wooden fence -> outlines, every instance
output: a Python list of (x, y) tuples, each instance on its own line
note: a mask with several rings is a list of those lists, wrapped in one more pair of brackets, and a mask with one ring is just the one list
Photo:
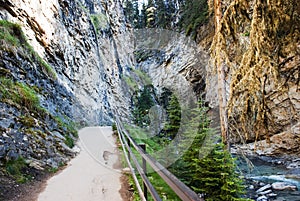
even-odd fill
[[(116, 119), (116, 124), (120, 141), (121, 142), (125, 157), (130, 169), (138, 191), (142, 201), (147, 201), (148, 197), (148, 191), (152, 197), (156, 201), (162, 201), (162, 200), (147, 176), (146, 164), (148, 163), (153, 169), (170, 187), (183, 201), (205, 201), (201, 198), (193, 191), (177, 178), (163, 166), (152, 157), (146, 152), (146, 145), (139, 145), (132, 139), (130, 135), (123, 126), (119, 119)], [(141, 166), (132, 150), (133, 147), (142, 158), (142, 168)], [(143, 190), (139, 183), (136, 174), (136, 169), (143, 181)], [(134, 164), (132, 166), (131, 160)]]

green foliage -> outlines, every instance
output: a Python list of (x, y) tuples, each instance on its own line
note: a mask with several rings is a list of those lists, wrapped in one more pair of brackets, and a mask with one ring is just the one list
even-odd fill
[(66, 131), (71, 134), (72, 134), (72, 136), (77, 138), (78, 136), (77, 126), (76, 126), (75, 122), (74, 122), (66, 116), (63, 117), (63, 118), (59, 116), (55, 116), (57, 117), (54, 117), (54, 119), (57, 123), (59, 128), (60, 129), (64, 131)]
[(183, 1), (171, 0), (167, 1), (161, 0), (149, 0), (147, 4), (143, 4), (140, 12), (138, 12), (138, 5), (136, 0), (133, 1), (127, 0), (124, 2), (125, 12), (128, 21), (132, 24), (134, 28), (156, 28), (173, 29), (178, 27), (180, 31), (181, 30), (185, 30), (187, 34), (196, 37), (197, 31), (199, 27), (207, 22), (208, 16), (208, 6), (206, 0), (199, 0)]
[(15, 160), (11, 160), (7, 161), (6, 166), (6, 170), (8, 174), (9, 172), (9, 174), (14, 176), (15, 175), (19, 175), (21, 174), (21, 170), (26, 167), (26, 163), (24, 158), (20, 157), (19, 158)]
[(180, 127), (181, 117), (181, 108), (177, 98), (175, 95), (172, 95), (168, 104), (167, 110), (168, 118), (169, 119), (167, 124), (166, 124), (164, 129), (166, 134), (165, 133), (165, 137), (172, 139), (175, 137)]
[(28, 175), (22, 173), (22, 170), (27, 167), (27, 165), (25, 159), (22, 157), (17, 158), (19, 159), (14, 160), (10, 160), (6, 162), (5, 166), (6, 172), (10, 175), (15, 178), (18, 183), (23, 183), (31, 179), (32, 178)]
[[(156, 136), (151, 138), (148, 135), (143, 129), (139, 127), (135, 127), (127, 125), (124, 125), (126, 129), (127, 130), (128, 130), (131, 136), (136, 142), (138, 144), (146, 144), (146, 149), (148, 154), (152, 155), (163, 148), (163, 144), (161, 143), (160, 138)], [(149, 173), (147, 175), (150, 181), (153, 185), (158, 193), (163, 199), (164, 200), (176, 201), (180, 201), (180, 199), (158, 174), (149, 166), (151, 165), (147, 165), (147, 169)], [(138, 156), (137, 151), (133, 150), (133, 152), (136, 156), (138, 160), (140, 165), (142, 165), (142, 161), (141, 157)], [(135, 183), (131, 177), (130, 184), (135, 187)], [(138, 174), (137, 177), (140, 184), (142, 184), (142, 180)], [(134, 193), (137, 193), (137, 190), (135, 189)], [(151, 198), (149, 198), (149, 200), (154, 200)]]
[(11, 101), (15, 104), (25, 107), (31, 111), (33, 111), (40, 110), (39, 99), (35, 92), (32, 88), (25, 84), (24, 83), (14, 82), (12, 80), (2, 77), (0, 77), (0, 90), (1, 94), (0, 99), (3, 101)]
[(129, 132), (132, 138), (139, 144), (146, 144), (147, 146), (147, 153), (154, 153), (162, 149), (164, 142), (160, 137), (156, 136), (153, 137), (149, 136), (149, 132), (140, 127), (137, 127), (128, 125), (124, 125), (124, 126)]
[(19, 117), (19, 122), (23, 124), (25, 126), (29, 128), (34, 127), (35, 123), (35, 119), (31, 116), (30, 115), (27, 115)]
[(132, 78), (128, 76), (124, 76), (123, 79), (126, 83), (129, 88), (133, 91), (139, 90), (138, 89), (138, 85), (136, 81)]
[(112, 129), (113, 131), (117, 131), (117, 127), (116, 123), (113, 123), (112, 125)]
[(192, 170), (193, 178), (190, 184), (196, 192), (205, 194), (205, 200), (212, 201), (224, 201), (243, 200), (247, 200), (239, 197), (244, 193), (244, 187), (242, 181), (236, 171), (236, 165), (230, 153), (225, 149), (223, 144), (218, 143), (209, 155), (204, 158), (193, 158), (189, 166)]
[(59, 170), (58, 169), (57, 167), (52, 167), (48, 169), (48, 172), (51, 173), (55, 173)]
[(74, 143), (73, 137), (72, 139), (70, 136), (66, 135), (65, 137), (65, 141), (64, 142), (68, 147), (73, 148), (75, 144)]
[[(188, 122), (188, 128), (185, 133), (181, 135), (182, 141), (179, 146), (185, 147), (186, 151), (181, 159), (177, 160), (169, 169), (173, 173), (181, 180), (189, 186), (196, 192), (204, 195), (205, 200), (214, 201), (237, 201), (248, 200), (240, 197), (244, 192), (243, 182), (236, 170), (235, 162), (228, 151), (224, 149), (224, 145), (220, 143), (215, 144), (219, 138), (209, 138), (216, 133), (209, 128), (210, 122), (207, 116), (207, 110), (200, 101), (198, 107), (188, 112), (191, 117), (190, 122)], [(137, 143), (145, 143), (147, 146), (147, 151), (150, 155), (155, 153), (160, 150), (166, 144), (164, 137), (174, 133), (170, 132), (174, 128), (174, 132), (179, 129), (181, 111), (179, 103), (175, 95), (171, 95), (170, 99), (164, 97), (166, 102), (169, 121), (166, 127), (169, 127), (169, 133), (167, 132), (162, 135), (153, 137), (149, 137), (147, 133), (140, 127), (132, 127), (127, 125), (126, 128)], [(160, 195), (167, 196), (166, 200), (176, 200), (176, 196), (173, 198), (173, 192), (168, 190), (167, 185), (154, 172), (148, 175), (154, 186), (162, 187), (157, 189)], [(192, 143), (187, 144), (190, 139), (193, 139)], [(167, 90), (165, 96), (170, 95)]]
[(131, 23), (134, 28), (143, 28), (139, 26), (142, 22), (142, 18), (140, 17), (138, 5), (138, 1), (136, 0), (127, 0), (123, 2), (124, 9), (124, 13), (128, 22)]
[[(243, 194), (244, 187), (241, 180), (237, 172), (235, 163), (229, 152), (224, 149), (224, 145), (220, 143), (216, 144), (219, 138), (214, 137), (215, 133), (212, 129), (209, 128), (210, 122), (206, 113), (208, 109), (204, 107), (202, 102), (199, 102), (199, 107), (188, 112), (191, 117), (187, 131), (182, 136), (183, 141), (182, 141), (180, 146), (186, 148), (186, 150), (182, 158), (177, 161), (170, 167), (170, 171), (172, 172), (196, 192), (204, 195), (206, 200), (217, 201), (246, 200), (239, 197)], [(190, 139), (193, 139), (192, 143), (190, 145)], [(169, 106), (173, 104), (171, 101)], [(173, 109), (175, 112), (177, 109)]]
[(1, 44), (4, 45), (4, 41), (13, 46), (16, 46), (20, 44), (20, 42), (17, 37), (16, 39), (17, 32), (19, 35), (20, 26), (10, 22), (4, 20), (0, 20), (0, 36)]
[(135, 97), (135, 108), (132, 113), (133, 113), (134, 119), (134, 123), (135, 121), (136, 125), (143, 127), (150, 124), (150, 120), (148, 114), (149, 109), (154, 105), (154, 101), (152, 96), (153, 94), (153, 90), (154, 90), (152, 85), (149, 85), (144, 87), (139, 96)]
[(108, 27), (108, 20), (106, 16), (107, 15), (105, 15), (101, 13), (97, 14), (94, 14), (90, 15), (90, 18), (93, 25), (95, 29), (97, 34), (99, 34), (99, 30), (100, 31), (104, 29), (107, 29)]
[(51, 78), (56, 79), (56, 74), (52, 67), (43, 60), (34, 50), (29, 44), (26, 39), (21, 29), (20, 25), (15, 24), (5, 20), (0, 20), (0, 45), (1, 43), (0, 49), (7, 51), (14, 52), (18, 51), (18, 52), (23, 54), (23, 56), (27, 56), (30, 61), (33, 59), (39, 63), (47, 75), (49, 75)]
[[(65, 143), (68, 147), (73, 148), (75, 144), (74, 139), (75, 138), (79, 137), (78, 136), (77, 126), (75, 124), (72, 120), (65, 116), (64, 118), (57, 116), (53, 118), (57, 123), (60, 130), (64, 131)], [(71, 135), (73, 136), (70, 136)]]
[(197, 33), (197, 29), (202, 25), (206, 23), (208, 19), (208, 8), (207, 1), (205, 0), (192, 0), (188, 1), (185, 1), (182, 6), (181, 9), (182, 14), (180, 20), (178, 24), (179, 28), (185, 30), (186, 35), (191, 35), (195, 38)]
[(138, 75), (138, 76), (141, 80), (144, 85), (151, 85), (152, 83), (152, 81), (150, 77), (144, 72), (138, 69), (136, 69), (132, 71), (137, 75)]

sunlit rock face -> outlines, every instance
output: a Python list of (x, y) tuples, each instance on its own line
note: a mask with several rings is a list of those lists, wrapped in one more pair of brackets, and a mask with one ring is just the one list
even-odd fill
[[(120, 89), (120, 79), (121, 75), (129, 66), (133, 66), (132, 47), (130, 38), (131, 34), (126, 25), (122, 8), (119, 1), (106, 1), (94, 0), (72, 1), (52, 0), (48, 1), (32, 0), (13, 0), (6, 1), (0, 1), (0, 14), (1, 18), (20, 24), (27, 38), (29, 43), (33, 46), (34, 50), (52, 66), (58, 75), (58, 82), (74, 95), (74, 99), (63, 99), (70, 102), (73, 107), (70, 115), (79, 121), (84, 121), (90, 125), (109, 124), (113, 121), (113, 114), (115, 111), (126, 116), (129, 112), (124, 108), (127, 108), (128, 98), (124, 95)], [(52, 107), (48, 103), (48, 109)]]

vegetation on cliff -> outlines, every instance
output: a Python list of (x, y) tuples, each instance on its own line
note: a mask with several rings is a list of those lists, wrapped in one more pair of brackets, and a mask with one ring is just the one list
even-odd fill
[(18, 52), (19, 53), (23, 56), (28, 58), (30, 61), (39, 63), (42, 68), (42, 72), (43, 71), (49, 75), (49, 77), (54, 79), (56, 78), (56, 74), (55, 72), (50, 65), (45, 62), (34, 50), (27, 41), (21, 29), (20, 25), (12, 23), (8, 21), (4, 20), (0, 20), (0, 44), (1, 44), (0, 48), (2, 51), (14, 53)]
[[(288, 93), (289, 89), (294, 85), (299, 86), (299, 49), (300, 35), (299, 30), (300, 18), (299, 1), (295, 0), (289, 1), (278, 0), (274, 1), (253, 1), (235, 0), (229, 1), (223, 0), (222, 2), (222, 14), (220, 22), (220, 29), (216, 31), (214, 42), (211, 48), (217, 65), (222, 65), (226, 72), (227, 76), (231, 75), (229, 97), (227, 105), (229, 122), (228, 123), (231, 133), (244, 140), (250, 140), (264, 138), (268, 138), (273, 134), (282, 131), (282, 127), (292, 125), (280, 125), (276, 119), (276, 115), (272, 112), (271, 103), (278, 93)], [(291, 106), (287, 106), (291, 109), (291, 119), (297, 122), (296, 111), (293, 112)]]
[(63, 112), (55, 112), (47, 110), (45, 105), (59, 86), (52, 87), (56, 82), (56, 76), (55, 72), (33, 49), (28, 43), (19, 25), (4, 20), (0, 20), (0, 102), (1, 106), (0, 119), (1, 119), (0, 126), (1, 135), (0, 152), (0, 199), (9, 199), (17, 189), (11, 189), (13, 185), (34, 180), (49, 171), (52, 172), (65, 163), (74, 154), (71, 150), (77, 137), (76, 126), (69, 117), (65, 116)]
[(134, 28), (162, 28), (171, 30), (175, 30), (184, 31), (187, 35), (191, 35), (195, 39), (197, 35), (197, 29), (202, 25), (206, 23), (208, 19), (208, 9), (207, 0), (200, 0), (184, 1), (172, 0), (168, 1), (158, 0), (152, 0), (145, 3), (144, 1), (141, 7), (137, 0), (125, 0), (124, 3), (124, 8), (126, 17), (128, 22), (132, 24)]

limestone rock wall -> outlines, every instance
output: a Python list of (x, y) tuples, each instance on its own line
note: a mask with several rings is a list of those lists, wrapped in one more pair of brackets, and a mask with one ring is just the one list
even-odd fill
[[(111, 108), (126, 105), (126, 98), (119, 89), (119, 80), (123, 71), (133, 63), (130, 39), (130, 32), (124, 20), (123, 11), (119, 1), (91, 0), (74, 1), (68, 0), (52, 0), (48, 1), (32, 0), (4, 0), (0, 2), (0, 14), (1, 18), (20, 24), (34, 50), (52, 66), (57, 74), (58, 82), (74, 95), (74, 100), (64, 100), (69, 101), (72, 106), (71, 116), (79, 121), (84, 121), (91, 125), (106, 124), (112, 122), (113, 117)], [(127, 111), (118, 110), (122, 113), (127, 113)]]

